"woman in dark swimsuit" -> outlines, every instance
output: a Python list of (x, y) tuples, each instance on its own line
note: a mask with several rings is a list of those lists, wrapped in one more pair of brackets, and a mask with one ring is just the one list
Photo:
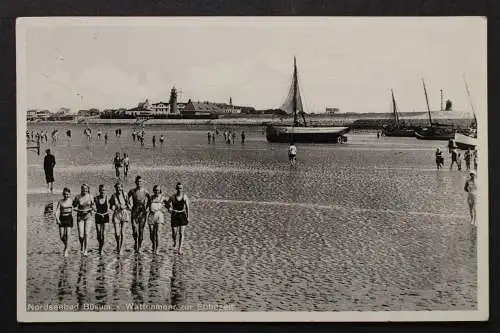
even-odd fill
[(97, 238), (99, 245), (99, 254), (101, 254), (104, 243), (105, 226), (109, 221), (109, 215), (108, 198), (105, 193), (105, 189), (102, 183), (99, 187), (99, 191), (98, 195), (94, 197), (95, 207), (96, 207), (95, 220)]
[(63, 188), (63, 198), (58, 202), (57, 207), (55, 212), (56, 216), (56, 222), (59, 227), (59, 232), (60, 238), (64, 245), (64, 256), (67, 257), (68, 255), (68, 248), (69, 238), (70, 234), (69, 231), (73, 226), (73, 215), (72, 217), (73, 207), (71, 197), (71, 192), (69, 188)]
[(184, 227), (188, 224), (189, 218), (189, 202), (187, 196), (183, 192), (183, 186), (179, 181), (176, 185), (176, 193), (169, 198), (167, 207), (169, 212), (171, 213), (171, 223), (173, 244), (174, 250), (177, 244), (177, 234), (179, 235), (178, 240), (179, 240), (178, 244), (177, 253), (182, 254), (181, 248), (182, 248), (184, 233)]

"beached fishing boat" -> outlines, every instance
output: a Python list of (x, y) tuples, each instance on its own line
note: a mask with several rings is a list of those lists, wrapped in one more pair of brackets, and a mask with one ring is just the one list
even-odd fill
[(423, 86), (425, 95), (428, 113), (430, 127), (425, 127), (419, 128), (415, 130), (415, 138), (423, 140), (444, 140), (448, 141), (450, 139), (454, 139), (456, 130), (453, 125), (449, 125), (433, 123), (432, 120), (431, 114), (427, 92), (424, 80), (422, 79)]
[[(285, 112), (293, 115), (293, 126), (279, 125), (274, 125), (270, 124), (266, 126), (266, 137), (269, 142), (286, 142), (309, 143), (339, 143), (347, 141), (344, 135), (349, 131), (349, 127), (319, 127), (307, 126), (299, 89), (296, 61), (294, 56), (294, 69), (292, 83), (287, 98), (281, 108)], [(302, 118), (303, 122), (299, 122), (299, 114)]]
[(473, 113), (473, 121), (471, 125), (467, 130), (455, 133), (455, 137), (454, 140), (457, 147), (462, 150), (473, 149), (477, 146), (477, 120), (475, 111), (469, 89), (467, 83), (464, 76), (464, 82), (466, 91), (468, 96), (471, 109)]
[(382, 130), (383, 135), (393, 137), (412, 137), (416, 135), (414, 129), (406, 126), (400, 121), (399, 113), (397, 107), (396, 101), (394, 95), (393, 91), (391, 88), (392, 101), (393, 117), (394, 115), (393, 124), (385, 125)]

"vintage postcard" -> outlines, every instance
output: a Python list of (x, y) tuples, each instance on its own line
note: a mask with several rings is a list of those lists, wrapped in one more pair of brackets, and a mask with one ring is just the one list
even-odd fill
[(477, 321), (488, 320), (488, 187), (486, 19), (481, 17), (369, 18), (304, 17), (54, 18), (19, 18), (16, 25), (17, 50), (18, 240), (18, 320), (24, 322), (95, 321)]

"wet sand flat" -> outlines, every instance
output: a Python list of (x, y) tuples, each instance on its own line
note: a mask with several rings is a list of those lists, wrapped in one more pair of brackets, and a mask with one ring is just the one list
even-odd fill
[[(477, 264), (474, 236), (468, 223), (468, 210), (463, 187), (465, 172), (434, 169), (434, 149), (438, 146), (445, 148), (446, 142), (424, 142), (411, 138), (376, 138), (375, 133), (352, 133), (348, 145), (298, 145), (298, 166), (294, 169), (288, 166), (286, 145), (267, 143), (261, 131), (248, 129), (246, 145), (239, 144), (239, 133), (235, 145), (226, 145), (219, 136), (215, 145), (208, 145), (206, 131), (181, 130), (158, 126), (146, 127), (146, 146), (142, 147), (131, 140), (129, 127), (123, 129), (122, 138), (114, 137), (114, 126), (103, 126), (101, 130), (109, 132), (108, 144), (94, 138), (88, 143), (82, 136), (83, 127), (73, 126), (73, 139), (69, 143), (63, 135), (66, 128), (60, 127), (59, 140), (55, 146), (49, 144), (57, 159), (55, 173), (57, 194), (46, 194), (42, 165), (43, 157), (28, 151), (28, 193), (27, 304), (78, 304), (81, 309), (92, 304), (94, 310), (131, 310), (127, 306), (145, 304), (168, 304), (172, 310), (210, 311), (203, 304), (230, 305), (234, 311), (329, 311), (472, 310), (477, 308)], [(67, 186), (76, 194), (81, 183), (88, 182), (94, 195), (100, 183), (106, 184), (109, 195), (116, 180), (111, 162), (116, 151), (130, 153), (131, 165), (129, 179), (124, 181), (125, 190), (133, 188), (133, 178), (139, 174), (145, 179), (148, 190), (155, 184), (162, 184), (164, 193), (172, 193), (176, 181), (182, 182), (191, 201), (192, 218), (186, 230), (187, 238), (184, 256), (175, 256), (170, 248), (172, 244), (168, 222), (161, 229), (159, 256), (151, 255), (149, 237), (146, 231), (142, 254), (134, 256), (130, 225), (125, 228), (125, 253), (117, 259), (112, 225), (107, 225), (105, 251), (100, 258), (96, 252), (97, 243), (93, 226), (90, 241), (91, 252), (87, 258), (80, 256), (76, 228), (72, 232), (70, 257), (64, 259), (56, 225), (47, 213), (59, 198), (62, 187)], [(164, 132), (166, 144), (152, 148), (151, 137)], [(45, 124), (29, 129), (50, 128)], [(451, 162), (445, 152), (445, 164)]]

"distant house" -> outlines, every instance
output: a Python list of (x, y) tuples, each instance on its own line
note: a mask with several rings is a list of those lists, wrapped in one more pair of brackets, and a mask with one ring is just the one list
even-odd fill
[(209, 102), (193, 102), (189, 100), (181, 112), (182, 114), (189, 115), (203, 115), (220, 114), (225, 113), (224, 109), (217, 105), (217, 104)]
[(152, 103), (151, 106), (151, 111), (156, 114), (165, 114), (170, 113), (169, 103), (165, 102), (159, 102), (157, 103)]
[(27, 119), (27, 121), (32, 121), (36, 119), (37, 117), (37, 110), (28, 110), (26, 115)]
[(326, 114), (331, 115), (333, 115), (339, 113), (339, 108), (336, 108), (326, 107)]
[(88, 110), (79, 110), (77, 114), (78, 117), (97, 117), (100, 115), (100, 111), (96, 109), (92, 109)]
[(47, 120), (52, 114), (51, 113), (49, 110), (38, 110), (40, 111), (36, 111), (36, 118), (43, 120)]

